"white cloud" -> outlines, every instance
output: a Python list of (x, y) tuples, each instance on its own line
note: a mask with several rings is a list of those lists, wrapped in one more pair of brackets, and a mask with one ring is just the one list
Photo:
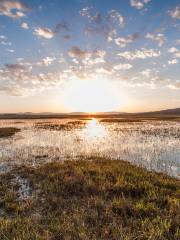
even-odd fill
[(91, 16), (90, 11), (93, 9), (89, 7), (84, 7), (86, 8), (81, 9), (79, 12), (80, 15), (84, 17), (85, 16), (91, 19)]
[(127, 44), (132, 42), (132, 39), (127, 37), (128, 38), (119, 38), (121, 37), (115, 39), (115, 41), (116, 45), (120, 47), (126, 47)]
[(4, 68), (0, 69), (0, 91), (10, 95), (21, 96), (28, 95), (35, 91), (44, 91), (42, 90), (53, 88), (60, 85), (62, 81), (62, 78), (60, 73), (49, 72), (45, 73), (36, 73), (38, 74), (33, 73), (32, 64), (28, 62), (24, 62), (24, 60), (19, 58), (19, 62), (14, 64), (5, 64)]
[(4, 0), (0, 0), (0, 15), (2, 15), (12, 18), (17, 19), (15, 18), (20, 18), (25, 16), (25, 12), (29, 9), (28, 8), (26, 5), (19, 1)]
[(173, 65), (178, 63), (179, 61), (176, 59), (171, 59), (173, 60), (169, 60), (168, 63), (169, 65)]
[(178, 57), (176, 58), (180, 58), (180, 49), (179, 51), (176, 47), (172, 47), (167, 51), (170, 53), (172, 53), (175, 58)]
[(51, 29), (47, 28), (37, 27), (36, 29), (35, 27), (34, 34), (35, 35), (48, 39), (49, 39), (53, 38), (55, 34), (54, 33)]
[(152, 0), (130, 0), (130, 4), (131, 6), (137, 8), (135, 9), (140, 9), (144, 8), (145, 5), (151, 1)]
[(173, 83), (171, 83), (167, 86), (172, 89), (179, 90), (180, 88), (180, 81), (176, 81)]
[(28, 23), (24, 22), (21, 24), (21, 27), (24, 29), (29, 29), (29, 27)]
[(54, 57), (46, 57), (41, 60), (42, 61), (37, 62), (37, 66), (47, 66), (51, 65), (56, 58)]
[(159, 46), (161, 47), (164, 43), (166, 39), (164, 35), (165, 34), (160, 33), (156, 34), (147, 33), (145, 37), (152, 40), (157, 41)]
[(169, 11), (170, 16), (175, 19), (180, 19), (180, 7), (178, 6), (174, 9)]
[(170, 53), (174, 53), (178, 52), (178, 49), (176, 47), (172, 47), (167, 51)]
[(104, 56), (105, 58), (106, 52), (107, 51), (97, 50), (90, 53), (90, 51), (88, 55), (85, 59), (82, 60), (83, 64), (85, 64), (87, 67), (93, 65), (103, 63), (105, 63)]
[(16, 51), (13, 49), (8, 49), (7, 51), (11, 53), (14, 53)]
[(117, 65), (116, 65), (113, 67), (115, 71), (116, 70), (127, 70), (132, 68), (133, 66), (130, 64), (119, 64)]
[(137, 33), (130, 35), (126, 37), (122, 37), (116, 38), (114, 40), (116, 45), (120, 47), (126, 47), (126, 45), (132, 42), (138, 38), (139, 36), (139, 34)]
[(153, 49), (149, 49), (143, 48), (140, 50), (136, 50), (132, 52), (128, 51), (123, 52), (116, 54), (119, 56), (124, 58), (128, 60), (141, 59), (143, 59), (155, 57), (159, 57), (161, 54), (161, 52), (160, 51), (156, 51)]
[(115, 22), (118, 21), (116, 22), (120, 25), (118, 26), (124, 27), (125, 23), (125, 19), (119, 12), (115, 10), (111, 10), (109, 13), (108, 17), (109, 19), (110, 20), (114, 22)]

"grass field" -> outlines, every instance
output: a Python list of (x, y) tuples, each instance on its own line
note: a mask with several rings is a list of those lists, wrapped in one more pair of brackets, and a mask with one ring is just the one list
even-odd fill
[(153, 173), (141, 168), (133, 166), (127, 162), (98, 159), (78, 161), (67, 161), (63, 163), (49, 163), (37, 168), (27, 167), (18, 167), (10, 172), (0, 175), (0, 239), (5, 240), (10, 239), (31, 240), (50, 239), (54, 240), (63, 239), (101, 240), (105, 239), (124, 240), (144, 239), (163, 240), (167, 239), (176, 240), (180, 239), (180, 221), (179, 217), (180, 211), (180, 189), (179, 180), (167, 176), (162, 174)]

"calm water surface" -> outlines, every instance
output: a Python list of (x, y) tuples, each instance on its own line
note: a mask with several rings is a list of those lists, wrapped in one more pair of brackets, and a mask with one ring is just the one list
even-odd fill
[(49, 161), (61, 161), (69, 159), (73, 160), (92, 157), (104, 157), (110, 159), (122, 159), (155, 171), (165, 172), (176, 177), (180, 177), (180, 122), (162, 121), (148, 121), (133, 123), (107, 122), (103, 123), (96, 119), (86, 120), (46, 120), (0, 120), (0, 127), (17, 127), (22, 130), (11, 138), (0, 139), (0, 172), (4, 171), (15, 164), (24, 164), (37, 165)]

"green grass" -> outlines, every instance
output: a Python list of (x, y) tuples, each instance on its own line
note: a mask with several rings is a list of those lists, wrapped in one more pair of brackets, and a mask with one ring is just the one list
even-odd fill
[(0, 128), (0, 138), (10, 137), (14, 135), (16, 133), (20, 131), (20, 129), (11, 127), (6, 127), (8, 128)]
[[(62, 163), (48, 163), (36, 169), (29, 167), (18, 167), (10, 172), (0, 176), (0, 208), (3, 213), (0, 219), (0, 239), (37, 240), (82, 240), (102, 240), (106, 239), (111, 240), (132, 240), (136, 239), (141, 240), (176, 240), (180, 239), (180, 221), (179, 217), (180, 189), (179, 180), (160, 174), (149, 172), (141, 168), (136, 167), (126, 162), (109, 160), (94, 159), (74, 162), (75, 161), (69, 161)], [(24, 200), (19, 200), (18, 195), (18, 190), (20, 186), (14, 182), (14, 175), (18, 175), (25, 179), (27, 179), (32, 190), (32, 196)]]

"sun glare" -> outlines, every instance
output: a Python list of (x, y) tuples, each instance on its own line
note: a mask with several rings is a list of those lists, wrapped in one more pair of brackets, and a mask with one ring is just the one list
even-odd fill
[(107, 79), (103, 79), (97, 78), (99, 79), (83, 80), (73, 80), (69, 83), (68, 87), (66, 86), (64, 90), (64, 94), (63, 101), (68, 110), (72, 111), (85, 112), (93, 113), (97, 112), (101, 112), (114, 111), (121, 107), (123, 103), (123, 97), (120, 93), (120, 89), (117, 89), (116, 85), (112, 83), (113, 82)]
[(90, 120), (87, 124), (85, 130), (84, 128), (84, 132), (86, 136), (86, 137), (91, 138), (93, 139), (99, 137), (97, 138), (101, 138), (105, 136), (106, 135), (106, 131), (104, 127), (97, 121), (99, 120), (97, 120), (93, 118), (93, 119)]

